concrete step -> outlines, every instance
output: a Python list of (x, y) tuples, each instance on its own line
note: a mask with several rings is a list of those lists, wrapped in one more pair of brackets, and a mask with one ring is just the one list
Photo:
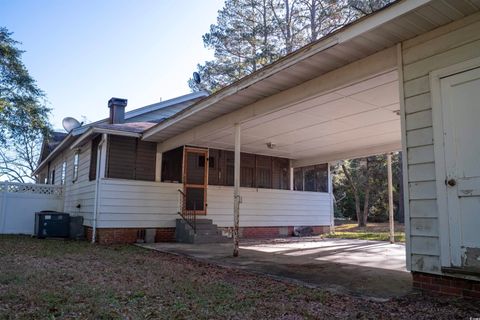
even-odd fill
[(181, 219), (177, 219), (176, 229), (175, 236), (177, 242), (188, 243), (223, 243), (231, 241), (229, 238), (222, 236), (221, 230), (219, 230), (217, 225), (213, 223), (211, 219), (200, 219), (196, 220), (196, 232), (194, 232), (192, 227), (185, 221)]
[(210, 219), (208, 219), (198, 218), (197, 216), (196, 223), (197, 226), (202, 225), (212, 225), (213, 223), (214, 222)]

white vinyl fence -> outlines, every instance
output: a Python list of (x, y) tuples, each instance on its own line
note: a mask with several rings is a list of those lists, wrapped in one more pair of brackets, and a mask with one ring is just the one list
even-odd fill
[(5, 182), (0, 182), (0, 234), (34, 234), (34, 222), (35, 212), (44, 210), (63, 211), (63, 187), (59, 186), (39, 184), (29, 184)]

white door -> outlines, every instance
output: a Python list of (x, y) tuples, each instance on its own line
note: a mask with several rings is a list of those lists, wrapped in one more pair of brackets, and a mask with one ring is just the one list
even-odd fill
[(446, 178), (445, 182), (447, 197), (451, 263), (453, 267), (480, 268), (480, 67), (441, 79), (441, 89), (444, 135), (444, 143)]

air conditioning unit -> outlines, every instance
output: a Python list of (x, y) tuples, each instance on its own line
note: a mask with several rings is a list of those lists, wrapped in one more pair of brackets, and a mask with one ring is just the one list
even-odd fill
[(43, 211), (35, 213), (35, 235), (37, 238), (56, 237), (67, 238), (69, 237), (70, 223), (70, 216), (68, 213), (64, 213), (53, 211)]

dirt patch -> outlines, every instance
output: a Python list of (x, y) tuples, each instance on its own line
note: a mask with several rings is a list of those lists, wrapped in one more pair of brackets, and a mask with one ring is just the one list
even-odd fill
[(274, 280), (270, 278), (199, 262), (187, 258), (165, 254), (132, 246), (93, 246), (88, 243), (50, 240), (37, 240), (25, 237), (0, 237), (0, 319), (13, 319), (51, 318), (60, 319), (272, 319), (336, 318), (375, 319), (444, 319), (478, 317), (480, 313), (479, 306), (465, 301), (414, 295), (385, 302), (367, 301), (358, 297), (337, 294)]

